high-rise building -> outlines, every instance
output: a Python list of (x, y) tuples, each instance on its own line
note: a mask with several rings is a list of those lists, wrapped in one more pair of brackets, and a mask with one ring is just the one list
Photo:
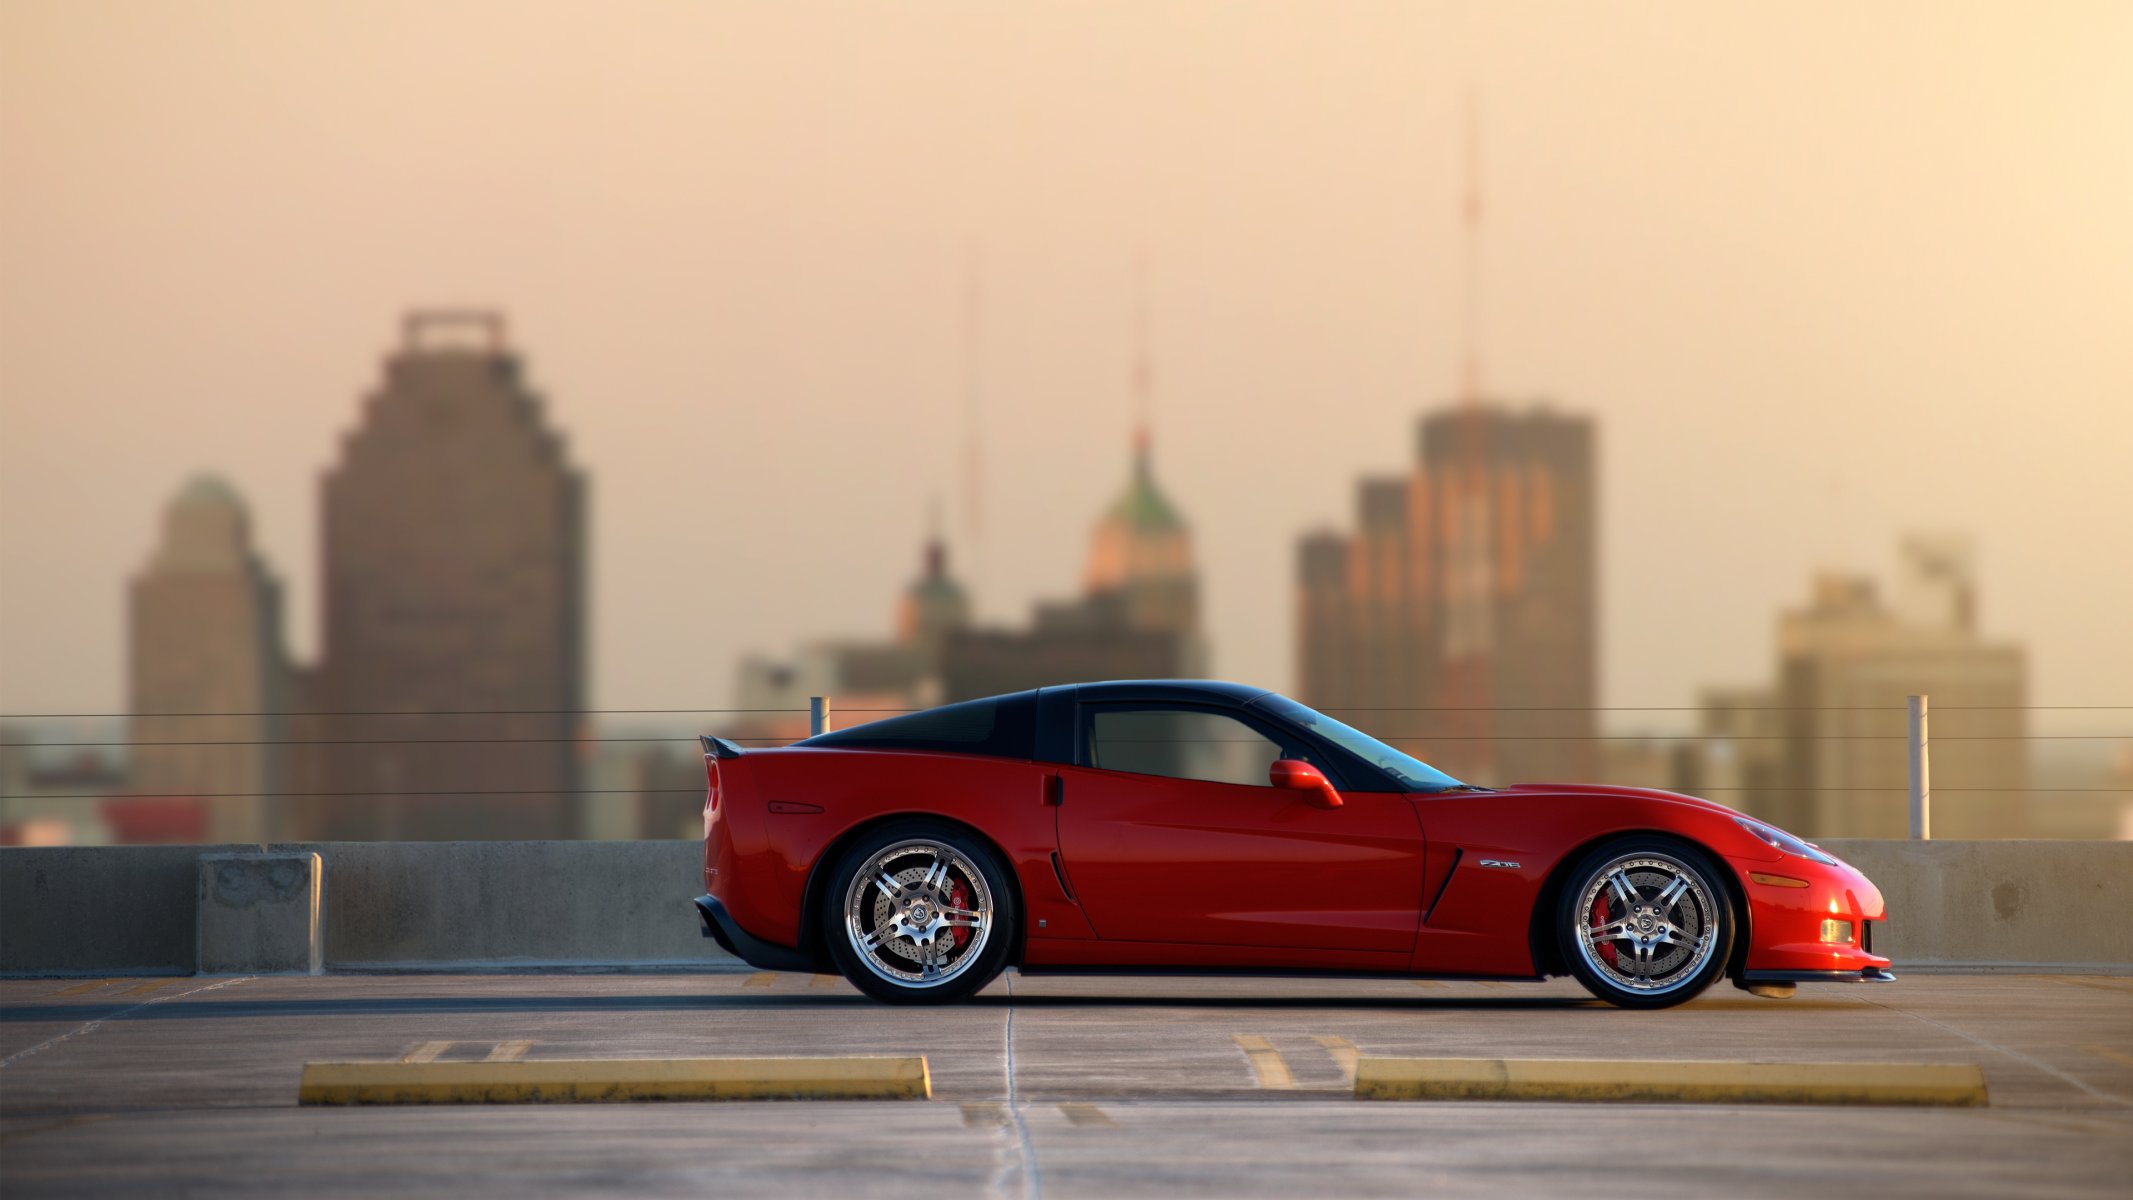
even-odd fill
[(280, 797), (286, 782), (284, 709), (290, 670), (282, 640), (281, 588), (252, 546), (247, 508), (236, 492), (221, 479), (203, 475), (186, 484), (165, 510), (161, 540), (129, 591), (129, 661), (133, 790), (148, 798), (140, 803), (198, 803), (205, 813), (205, 836), (215, 842), (262, 842), (282, 836)]
[(1298, 672), (1300, 698), (1347, 718), (1460, 776), (1484, 783), (1587, 778), (1592, 772), (1597, 693), (1597, 479), (1592, 422), (1538, 408), (1521, 412), (1496, 404), (1469, 403), (1423, 417), (1418, 426), (1416, 467), (1405, 477), (1367, 479), (1359, 485), (1356, 531), (1308, 534), (1298, 549)]
[(946, 547), (937, 535), (927, 541), (921, 572), (897, 602), (895, 636), (887, 640), (830, 640), (808, 644), (789, 660), (749, 659), (741, 664), (738, 708), (785, 712), (734, 723), (733, 735), (771, 739), (805, 735), (804, 709), (810, 696), (833, 697), (833, 716), (841, 725), (866, 718), (860, 713), (931, 705), (1047, 685), (1101, 679), (1194, 676), (1205, 673), (1207, 655), (1199, 623), (1197, 582), (1189, 526), (1155, 480), (1147, 437), (1138, 436), (1126, 485), (1093, 528), (1081, 596), (1037, 605), (1030, 626), (1017, 629), (973, 626), (969, 597), (947, 567)]
[(832, 697), (837, 705), (860, 710), (926, 706), (939, 701), (945, 645), (970, 621), (970, 603), (964, 587), (949, 570), (946, 544), (937, 532), (926, 541), (919, 575), (906, 588), (894, 609), (894, 636), (887, 639), (831, 639), (806, 643), (790, 660), (751, 656), (741, 663), (736, 706), (754, 714), (729, 728), (728, 735), (769, 739), (806, 736), (806, 710), (810, 696)]
[(576, 831), (577, 745), (585, 681), (585, 481), (568, 461), (563, 437), (551, 428), (495, 313), (421, 312), (406, 318), (403, 345), (387, 360), (382, 381), (322, 482), (323, 656), (305, 705), (331, 714), (309, 730), (326, 740), (306, 775), (307, 790), (328, 793), (307, 806), (306, 836), (356, 839), (533, 838), (572, 836)]
[(1700, 753), (1679, 785), (1686, 791), (1702, 790), (1808, 837), (1905, 837), (1908, 833), (1907, 696), (1928, 696), (1933, 835), (1952, 838), (2001, 838), (2033, 835), (2027, 792), (2025, 656), (2018, 646), (1985, 638), (1976, 627), (1974, 570), (1967, 540), (1915, 536), (1902, 541), (1895, 605), (1884, 603), (1871, 579), (1835, 574), (1818, 577), (1806, 604), (1783, 613), (1778, 620), (1776, 682), (1767, 688), (1710, 693), (1705, 703)]
[(1093, 529), (1084, 577), (1085, 591), (1090, 597), (1115, 596), (1128, 627), (1196, 637), (1199, 626), (1198, 590), (1189, 527), (1154, 480), (1149, 436), (1144, 428), (1136, 436), (1129, 482)]
[(951, 701), (1051, 685), (1102, 679), (1196, 677), (1206, 673), (1208, 656), (1199, 622), (1197, 578), (1189, 526), (1155, 481), (1149, 441), (1144, 427), (1137, 435), (1128, 482), (1093, 529), (1081, 598), (1039, 604), (1029, 629), (968, 629), (952, 635), (946, 643), (943, 666), (944, 699)]
[(914, 648), (931, 673), (937, 673), (940, 653), (946, 638), (969, 624), (972, 608), (965, 589), (947, 570), (947, 546), (937, 534), (927, 544), (921, 574), (907, 589), (899, 605), (897, 615), (897, 643)]

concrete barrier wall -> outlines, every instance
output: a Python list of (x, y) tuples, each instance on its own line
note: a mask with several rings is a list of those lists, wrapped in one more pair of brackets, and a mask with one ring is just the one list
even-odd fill
[[(700, 845), (692, 840), (633, 842), (316, 843), (272, 847), (275, 851), (317, 852), (324, 865), (323, 958), (329, 970), (436, 970), (509, 967), (729, 969), (738, 964), (701, 935), (690, 900), (700, 892)], [(1892, 914), (1875, 947), (1905, 966), (2104, 971), (2133, 971), (2133, 843), (2046, 841), (1953, 842), (1837, 841), (1828, 847), (1878, 882)], [(196, 969), (200, 856), (256, 847), (0, 848), (0, 974), (187, 973)]]
[(274, 847), (318, 852), (326, 865), (325, 958), (328, 969), (436, 969), (456, 964), (486, 966), (704, 966), (735, 962), (702, 934), (692, 899), (702, 892), (702, 845), (694, 841), (558, 842), (326, 843)]
[(0, 973), (190, 974), (197, 968), (196, 919), (200, 856), (204, 853), (245, 851), (256, 846), (183, 846), (0, 848)]
[(1879, 886), (1890, 910), (1885, 942), (1877, 927), (1875, 949), (1903, 966), (2127, 971), (2133, 962), (2133, 842), (1836, 840), (1822, 843), (1832, 853), (1856, 866)]

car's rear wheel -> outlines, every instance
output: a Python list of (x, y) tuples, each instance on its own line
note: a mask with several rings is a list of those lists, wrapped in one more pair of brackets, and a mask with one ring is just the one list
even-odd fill
[(1706, 855), (1678, 840), (1656, 836), (1632, 836), (1598, 847), (1574, 868), (1562, 892), (1556, 921), (1562, 956), (1581, 983), (1597, 997), (1624, 1008), (1660, 1008), (1682, 1003), (1702, 992), (1725, 971), (1735, 933), (1734, 914), (1721, 875)]
[(837, 862), (823, 908), (825, 942), (843, 975), (868, 995), (893, 1003), (944, 1003), (967, 998), (995, 977), (1006, 963), (1015, 927), (1015, 901), (1004, 865), (988, 846), (966, 831), (942, 822), (914, 821), (885, 826), (860, 839)]

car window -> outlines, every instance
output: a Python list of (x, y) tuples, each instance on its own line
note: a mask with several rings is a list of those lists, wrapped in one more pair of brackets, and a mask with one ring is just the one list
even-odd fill
[(1283, 748), (1240, 720), (1216, 713), (1167, 709), (1094, 709), (1087, 726), (1089, 765), (1105, 769), (1176, 778), (1265, 787), (1270, 786), (1269, 767), (1284, 755)]

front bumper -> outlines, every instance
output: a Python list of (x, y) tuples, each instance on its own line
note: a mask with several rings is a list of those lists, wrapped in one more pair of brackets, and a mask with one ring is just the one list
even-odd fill
[[(1825, 864), (1788, 856), (1775, 863), (1733, 860), (1748, 899), (1750, 944), (1740, 978), (1752, 982), (1847, 981), (1883, 982), (1893, 978), (1888, 972), (1892, 960), (1872, 952), (1874, 928), (1887, 920), (1883, 897), (1870, 880), (1846, 863)], [(1853, 928), (1850, 942), (1824, 942), (1821, 935), (1825, 920), (1847, 921)]]
[(816, 964), (813, 959), (797, 950), (761, 940), (748, 933), (735, 922), (717, 897), (706, 894), (695, 899), (694, 903), (702, 923), (702, 935), (714, 939), (721, 948), (753, 966), (770, 971), (806, 972), (816, 970)]

